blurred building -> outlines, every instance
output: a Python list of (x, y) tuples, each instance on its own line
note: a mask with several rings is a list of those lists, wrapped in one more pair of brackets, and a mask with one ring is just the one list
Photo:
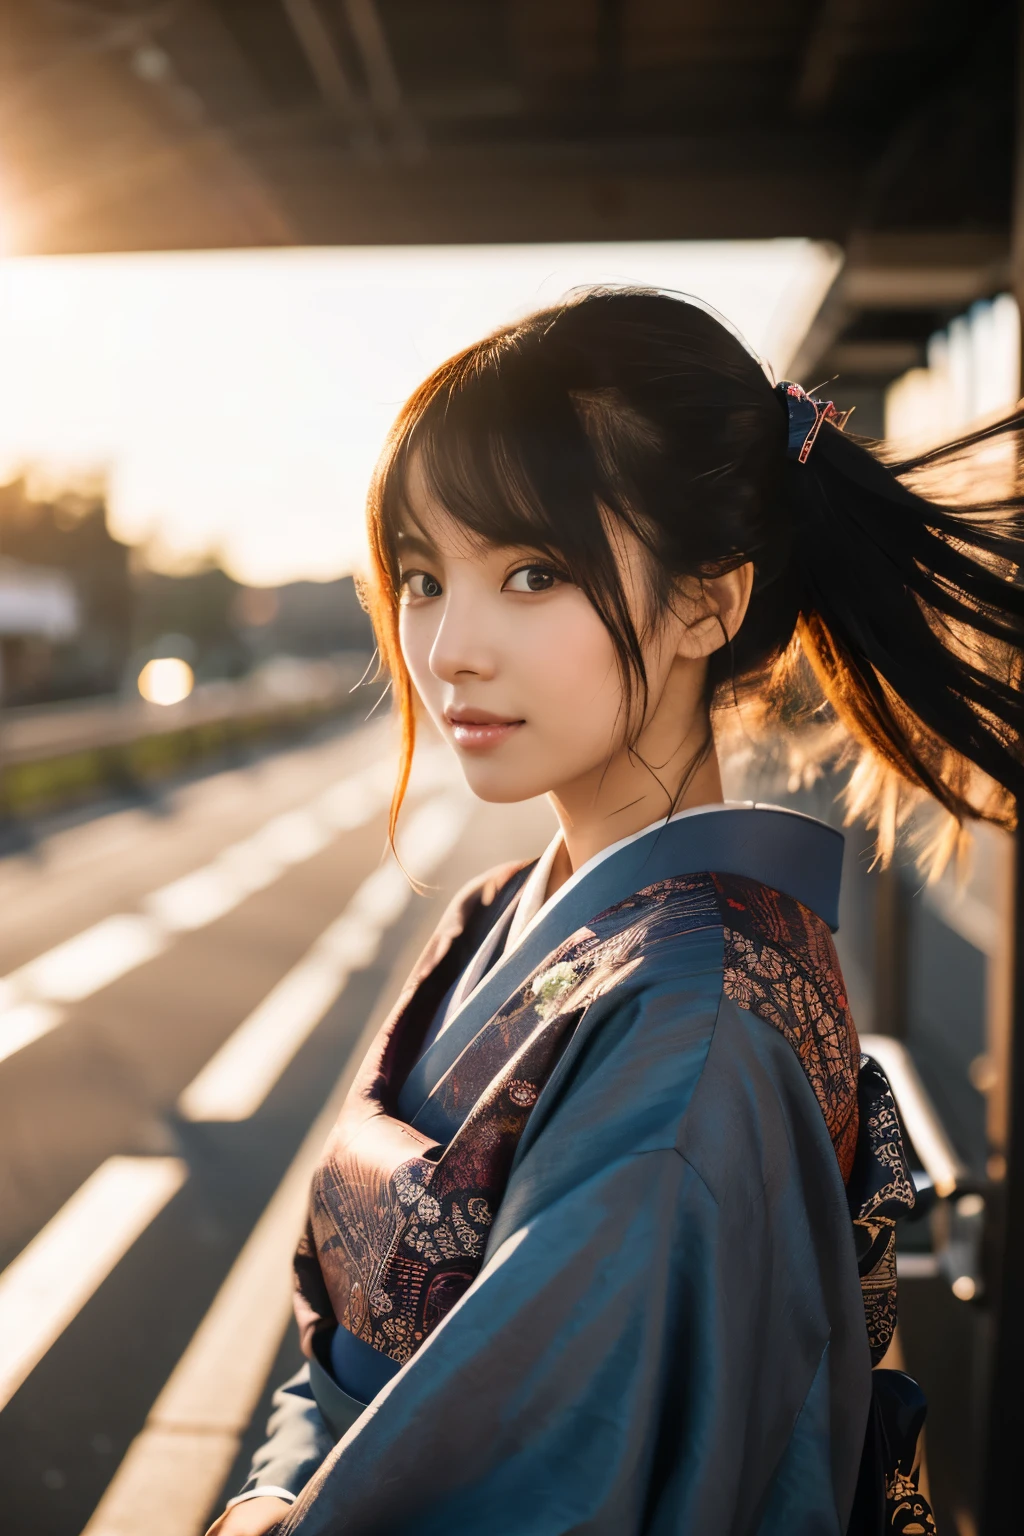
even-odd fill
[(215, 564), (180, 575), (149, 570), (138, 556), (109, 535), (103, 495), (66, 494), (49, 499), (33, 497), (22, 480), (0, 488), (0, 645), (3, 667), (3, 704), (43, 704), (133, 690), (139, 669), (151, 657), (174, 654), (190, 662), (199, 681), (240, 677), (272, 657), (320, 658), (342, 652), (372, 653), (372, 632), (350, 576), (327, 582), (297, 582), (274, 589), (246, 588)]
[(0, 702), (6, 697), (24, 698), (52, 674), (55, 649), (60, 643), (70, 641), (79, 629), (78, 601), (73, 585), (65, 574), (0, 557)]
[(253, 655), (261, 657), (279, 653), (302, 657), (326, 656), (343, 650), (372, 654), (374, 642), (368, 617), (361, 605), (353, 578), (346, 577), (326, 582), (299, 581), (274, 589), (242, 589), (233, 611)]
[(191, 663), (199, 680), (242, 676), (255, 665), (277, 655), (317, 659), (340, 652), (372, 653), (373, 641), (369, 621), (358, 600), (351, 576), (327, 582), (296, 582), (277, 588), (249, 588), (237, 582), (216, 565), (190, 574), (174, 576), (138, 568), (133, 575), (135, 614), (131, 668), (152, 656), (174, 653)]
[(118, 691), (130, 646), (132, 602), (128, 549), (109, 535), (102, 496), (70, 494), (50, 500), (33, 498), (21, 480), (0, 488), (0, 556), (10, 562), (8, 581), (12, 610), (35, 615), (31, 630), (4, 629), (5, 704), (43, 703)]
[(947, 441), (973, 426), (1010, 409), (1021, 395), (1021, 316), (1014, 295), (1005, 292), (989, 300), (979, 300), (946, 327), (932, 333), (925, 346), (923, 364), (905, 372), (889, 386), (885, 398), (885, 436), (897, 442), (926, 444)]

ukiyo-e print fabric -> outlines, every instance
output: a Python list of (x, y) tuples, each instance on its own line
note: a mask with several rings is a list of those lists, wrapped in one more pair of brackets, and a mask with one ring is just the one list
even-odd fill
[[(670, 826), (590, 874), (486, 979), (421, 1061), (415, 1059), (438, 1000), (469, 957), (457, 935), (477, 923), (479, 898), (468, 892), (363, 1066), (315, 1180), (310, 1229), (296, 1264), (305, 1345), (340, 1324), (397, 1371), (306, 1483), (280, 1530), (311, 1536), (356, 1532), (623, 1533), (843, 1532), (849, 1523), (872, 1396), (869, 1344), (846, 1177), (862, 1163), (857, 1045), (829, 932), (838, 886), (837, 834), (805, 818), (757, 808)], [(290, 1407), (297, 1481), (270, 1441), (261, 1456), (297, 1492), (330, 1412), (316, 1395), (316, 1362)]]

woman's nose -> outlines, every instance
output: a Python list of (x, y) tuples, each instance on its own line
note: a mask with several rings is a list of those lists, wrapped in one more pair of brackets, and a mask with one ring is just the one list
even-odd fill
[(487, 679), (495, 675), (496, 657), (487, 633), (488, 627), (477, 605), (449, 595), (430, 653), (430, 671), (442, 681), (453, 684), (461, 678), (472, 676)]

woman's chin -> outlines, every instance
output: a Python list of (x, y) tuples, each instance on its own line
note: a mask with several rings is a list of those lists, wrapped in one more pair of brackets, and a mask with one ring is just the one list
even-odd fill
[(484, 802), (498, 804), (520, 802), (544, 794), (548, 787), (537, 774), (523, 766), (506, 764), (461, 752), (456, 748), (456, 756), (468, 787), (475, 796)]

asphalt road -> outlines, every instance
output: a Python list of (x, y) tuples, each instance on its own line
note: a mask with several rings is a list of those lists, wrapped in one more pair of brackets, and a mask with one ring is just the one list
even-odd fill
[[(234, 1485), (265, 1414), (268, 1391), (298, 1361), (292, 1333), (275, 1322), (303, 1165), (292, 1161), (453, 889), (487, 865), (539, 851), (547, 832), (546, 813), (536, 805), (492, 810), (470, 801), (435, 748), (411, 794), (409, 866), (418, 874), (433, 863), (432, 892), (409, 898), (380, 867), (391, 760), (389, 728), (384, 724), (327, 730), (297, 746), (170, 787), (152, 806), (113, 806), (38, 827), (36, 848), (0, 862), (0, 1277), (0, 1530), (7, 1536), (79, 1536), (80, 1532), (193, 1536)], [(194, 1432), (208, 1472), (181, 1498), (160, 1483), (190, 1485), (190, 1459), (162, 1460), (153, 1407), (181, 1362), (215, 1372), (227, 1406)], [(183, 1094), (215, 1057), (222, 1065), (213, 1111), (185, 1113)], [(253, 1314), (233, 1302), (230, 1332), (214, 1303), (228, 1277)], [(234, 1101), (231, 1094), (262, 1051), (264, 1082)], [(269, 1329), (261, 1311), (261, 1269), (269, 1250), (277, 1267), (266, 1288)], [(248, 1361), (249, 1389), (237, 1382), (231, 1353)], [(227, 1057), (217, 1055), (245, 1021), (249, 1032)], [(257, 1225), (276, 1193), (283, 1218)]]

